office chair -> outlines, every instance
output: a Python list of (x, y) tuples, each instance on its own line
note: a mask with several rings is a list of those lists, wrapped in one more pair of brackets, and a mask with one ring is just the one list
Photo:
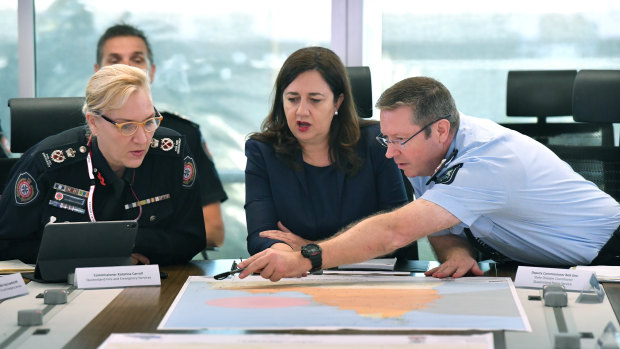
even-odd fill
[(17, 98), (9, 99), (8, 104), (10, 108), (11, 126), (11, 151), (14, 153), (22, 153), (42, 140), (47, 137), (77, 126), (85, 124), (85, 119), (82, 113), (83, 97), (57, 97), (53, 98)]
[[(372, 90), (371, 75), (369, 67), (363, 66), (358, 67), (346, 67), (357, 112), (360, 118), (371, 118), (373, 115), (373, 109)], [(417, 241), (394, 252), (391, 256), (399, 259), (418, 260), (418, 254)], [(409, 202), (413, 201), (413, 189), (407, 177), (401, 171), (407, 196)]]
[(546, 145), (598, 145), (613, 146), (613, 127), (609, 125), (589, 123), (547, 123), (548, 117), (573, 115), (573, 88), (577, 72), (576, 70), (566, 70), (548, 71), (543, 70), (539, 71), (509, 71), (507, 80), (506, 111), (508, 117), (537, 117), (537, 123), (503, 123), (502, 125), (529, 136)]
[(594, 123), (601, 123), (605, 125), (620, 122), (620, 70), (582, 70), (576, 75), (573, 92), (573, 117), (575, 121)]
[[(11, 125), (11, 152), (21, 154), (45, 138), (70, 128), (85, 124), (85, 120), (82, 113), (83, 97), (60, 97), (56, 98), (17, 98), (9, 99), (8, 104), (10, 109)], [(19, 158), (0, 159), (0, 194), (5, 187), (11, 169)]]
[[(620, 90), (620, 70), (582, 70), (577, 73), (574, 84), (572, 103), (573, 118), (578, 121), (591, 123), (605, 129), (612, 128), (613, 122), (620, 122), (620, 100), (617, 95)], [(589, 145), (581, 146), (562, 146), (554, 145), (548, 147), (562, 159), (571, 165), (575, 171), (594, 183), (602, 190), (608, 193), (618, 201), (620, 201), (620, 148), (612, 146), (593, 146)], [(606, 136), (613, 138), (613, 134)]]
[(371, 73), (369, 67), (365, 66), (361, 66), (357, 67), (346, 67), (352, 90), (353, 97), (358, 114), (360, 118), (371, 118), (373, 114)]

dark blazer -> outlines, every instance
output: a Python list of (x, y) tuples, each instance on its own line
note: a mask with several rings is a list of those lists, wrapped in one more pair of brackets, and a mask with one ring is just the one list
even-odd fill
[(246, 181), (246, 200), (245, 207), (248, 232), (248, 251), (252, 255), (269, 247), (279, 241), (260, 237), (260, 231), (278, 229), (276, 222), (280, 221), (295, 234), (312, 241), (324, 239), (333, 235), (348, 224), (377, 212), (399, 206), (407, 202), (402, 176), (394, 161), (385, 157), (385, 148), (381, 147), (375, 139), (379, 132), (378, 124), (361, 127), (361, 136), (357, 146), (358, 153), (364, 161), (363, 166), (355, 176), (349, 177), (340, 172), (335, 171), (337, 187), (332, 189), (338, 194), (335, 202), (323, 202), (337, 218), (337, 225), (325, 224), (325, 220), (314, 213), (325, 209), (316, 210), (309, 198), (312, 188), (309, 188), (305, 170), (295, 171), (285, 164), (276, 154), (272, 145), (251, 139), (246, 141), (245, 150), (247, 161), (245, 173)]

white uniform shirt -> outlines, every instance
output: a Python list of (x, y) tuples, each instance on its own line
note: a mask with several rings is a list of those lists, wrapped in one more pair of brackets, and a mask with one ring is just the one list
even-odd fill
[(570, 166), (543, 145), (526, 136), (498, 125), (493, 121), (461, 115), (460, 127), (448, 151), (448, 156), (456, 149), (458, 154), (439, 171), (437, 180), (426, 185), (429, 177), (418, 177), (410, 178), (417, 198), (422, 198), (441, 206), (459, 219), (462, 223), (436, 235), (449, 233), (464, 236), (463, 228), (469, 227), (474, 236), (506, 256), (516, 261), (536, 265), (578, 265), (589, 264), (620, 224), (620, 205), (610, 196), (572, 170)]

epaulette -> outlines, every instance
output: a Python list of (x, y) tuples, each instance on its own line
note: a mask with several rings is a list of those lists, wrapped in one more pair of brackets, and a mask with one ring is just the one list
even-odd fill
[(62, 145), (49, 147), (38, 149), (35, 155), (46, 169), (51, 169), (60, 168), (84, 160), (88, 153), (87, 142), (76, 142)]
[(194, 127), (199, 128), (198, 124), (192, 121), (187, 117), (179, 114), (175, 112), (161, 111), (160, 113), (164, 118), (164, 125), (167, 118), (172, 119), (186, 123)]
[(183, 146), (185, 148), (185, 141), (184, 137), (177, 132), (173, 130), (163, 127), (159, 127), (151, 140), (150, 148), (149, 152), (155, 154), (180, 156), (184, 154)]
[(63, 167), (84, 160), (88, 153), (87, 139), (85, 136), (85, 131), (84, 127), (76, 127), (47, 138), (36, 145), (32, 155), (38, 159), (45, 169), (53, 169)]
[(182, 184), (184, 188), (192, 188), (195, 182), (196, 170), (195, 160), (190, 156), (184, 148), (185, 146), (185, 137), (178, 133), (177, 131), (163, 127), (159, 127), (156, 131), (151, 141), (151, 148), (148, 152), (157, 155), (179, 156), (183, 158), (183, 171)]

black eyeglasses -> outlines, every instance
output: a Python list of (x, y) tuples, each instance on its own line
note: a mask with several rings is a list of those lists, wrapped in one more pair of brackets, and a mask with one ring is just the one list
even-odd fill
[(142, 126), (145, 131), (151, 133), (155, 131), (160, 125), (163, 118), (156, 108), (154, 108), (155, 113), (156, 117), (150, 118), (142, 122), (125, 122), (119, 123), (112, 120), (103, 114), (98, 112), (95, 113), (101, 117), (116, 126), (120, 133), (125, 136), (130, 136), (134, 134), (137, 130), (139, 126)]
[(405, 140), (390, 140), (382, 134), (378, 135), (376, 139), (381, 145), (387, 148), (390, 143), (394, 146), (404, 147), (407, 142), (408, 142), (416, 136), (435, 123), (441, 120), (447, 119), (451, 117), (451, 115), (447, 115), (440, 118), (429, 123), (423, 127), (417, 132), (410, 137)]

